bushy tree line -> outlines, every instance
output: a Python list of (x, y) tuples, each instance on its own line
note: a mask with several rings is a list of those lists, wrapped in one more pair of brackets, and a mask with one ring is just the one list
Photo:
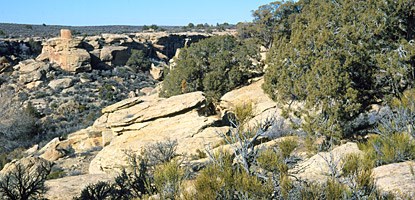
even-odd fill
[(215, 36), (196, 43), (189, 47), (182, 49), (176, 65), (166, 76), (162, 86), (161, 96), (166, 97), (196, 91), (204, 91), (211, 101), (217, 100), (225, 93), (237, 87), (246, 83), (250, 75), (250, 71), (253, 67), (251, 58), (259, 58), (259, 47), (255, 44), (244, 41), (240, 41), (231, 36)]

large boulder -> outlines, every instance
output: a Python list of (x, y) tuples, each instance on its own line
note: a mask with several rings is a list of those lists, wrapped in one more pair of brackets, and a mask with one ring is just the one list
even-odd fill
[(73, 80), (72, 78), (67, 78), (69, 77), (66, 78), (58, 79), (50, 81), (51, 82), (47, 85), (50, 87), (55, 90), (55, 89), (59, 88), (64, 89), (72, 86), (74, 81)]
[(247, 125), (252, 127), (259, 123), (264, 121), (269, 118), (277, 116), (281, 116), (281, 111), (275, 102), (266, 94), (264, 92), (261, 87), (264, 82), (263, 78), (255, 81), (251, 84), (247, 86), (231, 91), (222, 96), (220, 100), (220, 107), (223, 114), (226, 114), (228, 111), (233, 112), (236, 106), (241, 106), (245, 104), (252, 104), (252, 113), (255, 117), (248, 122)]
[(83, 49), (81, 44), (83, 40), (75, 38), (72, 38), (70, 32), (64, 30), (60, 33), (63, 34), (60, 38), (53, 38), (46, 41), (43, 45), (42, 53), (36, 58), (41, 61), (48, 60), (59, 65), (63, 70), (71, 72), (79, 72), (92, 70), (90, 65), (91, 57), (89, 53), (84, 49)]
[[(290, 173), (294, 173), (296, 178), (313, 182), (324, 183), (327, 179), (329, 177), (334, 173), (341, 172), (341, 168), (343, 160), (347, 155), (352, 154), (364, 154), (358, 147), (356, 143), (349, 142), (335, 148), (329, 152), (321, 152), (302, 162), (297, 165), (294, 169), (290, 170)], [(335, 172), (331, 171), (335, 169)]]
[(415, 173), (414, 175), (415, 167), (415, 161), (405, 161), (407, 162), (395, 163), (386, 165), (374, 168), (373, 171), (373, 175), (377, 188), (384, 192), (392, 193), (399, 196), (407, 196), (404, 199), (411, 197), (415, 197)]
[(216, 127), (206, 128), (213, 125), (217, 119), (200, 116), (198, 115), (197, 111), (194, 111), (172, 117), (161, 118), (150, 122), (139, 123), (134, 125), (142, 125), (141, 129), (129, 131), (127, 130), (123, 131), (122, 135), (115, 137), (108, 146), (104, 147), (91, 162), (89, 170), (90, 174), (101, 173), (114, 173), (118, 172), (124, 167), (128, 166), (126, 151), (131, 151), (140, 153), (142, 149), (151, 144), (168, 140), (177, 140), (178, 144), (177, 149), (177, 153), (196, 154), (197, 149), (202, 150), (209, 144), (213, 146), (217, 145), (221, 140), (217, 133), (220, 132), (225, 132), (229, 129), (225, 127)]

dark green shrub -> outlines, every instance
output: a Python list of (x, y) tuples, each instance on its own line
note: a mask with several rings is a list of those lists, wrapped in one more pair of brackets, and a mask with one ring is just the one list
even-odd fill
[(126, 64), (126, 65), (135, 67), (139, 70), (144, 71), (149, 70), (151, 66), (151, 63), (144, 51), (140, 50), (132, 49), (131, 51), (131, 55)]
[[(238, 86), (245, 84), (249, 76), (248, 68), (251, 68), (252, 63), (249, 59), (258, 56), (252, 54), (252, 52), (247, 50), (242, 42), (237, 41), (233, 36), (215, 36), (201, 41), (187, 48), (184, 48), (181, 52), (176, 66), (167, 74), (162, 86), (161, 96), (168, 97), (180, 94), (197, 91), (204, 91), (209, 100), (213, 101), (217, 100), (225, 93)], [(249, 49), (254, 47), (249, 47)]]
[(112, 184), (107, 182), (100, 181), (94, 184), (91, 184), (86, 187), (82, 190), (80, 196), (74, 199), (78, 200), (100, 200), (107, 199), (113, 195), (114, 193), (114, 188)]

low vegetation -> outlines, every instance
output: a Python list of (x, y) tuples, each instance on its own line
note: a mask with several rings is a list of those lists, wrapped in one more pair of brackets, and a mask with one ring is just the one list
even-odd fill
[(41, 131), (40, 126), (38, 121), (39, 113), (37, 113), (35, 108), (30, 104), (28, 104), (25, 109), (14, 97), (15, 97), (14, 91), (8, 89), (4, 87), (0, 87), (0, 92), (0, 153), (10, 152), (19, 147), (26, 147), (31, 144)]

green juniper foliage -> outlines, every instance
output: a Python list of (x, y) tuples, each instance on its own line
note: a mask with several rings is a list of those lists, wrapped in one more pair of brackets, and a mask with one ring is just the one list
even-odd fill
[(229, 36), (214, 36), (194, 44), (190, 47), (183, 49), (180, 53), (179, 59), (177, 61), (177, 66), (167, 74), (162, 86), (161, 96), (166, 97), (196, 91), (204, 91), (210, 100), (217, 100), (222, 95), (238, 86), (246, 83), (249, 75), (248, 71), (252, 65), (250, 58), (258, 58), (258, 46), (238, 41), (235, 37)]
[(413, 87), (415, 60), (414, 32), (415, 28), (415, 6), (413, 1), (403, 0), (366, 1), (362, 0), (355, 1), (345, 0), (332, 1), (326, 0), (306, 0), (296, 2), (294, 8), (302, 8), (298, 10), (292, 10), (291, 14), (280, 16), (294, 22), (287, 25), (283, 20), (276, 27), (286, 26), (285, 34), (275, 34), (274, 42), (268, 57), (269, 67), (265, 76), (264, 90), (275, 100), (283, 104), (296, 100), (305, 102), (305, 108), (309, 110), (322, 110), (316, 116), (308, 120), (308, 125), (312, 126), (313, 131), (330, 136), (344, 137), (355, 131), (356, 127), (352, 126), (352, 122), (362, 113), (370, 109), (371, 105), (392, 96), (399, 96), (404, 89)]

